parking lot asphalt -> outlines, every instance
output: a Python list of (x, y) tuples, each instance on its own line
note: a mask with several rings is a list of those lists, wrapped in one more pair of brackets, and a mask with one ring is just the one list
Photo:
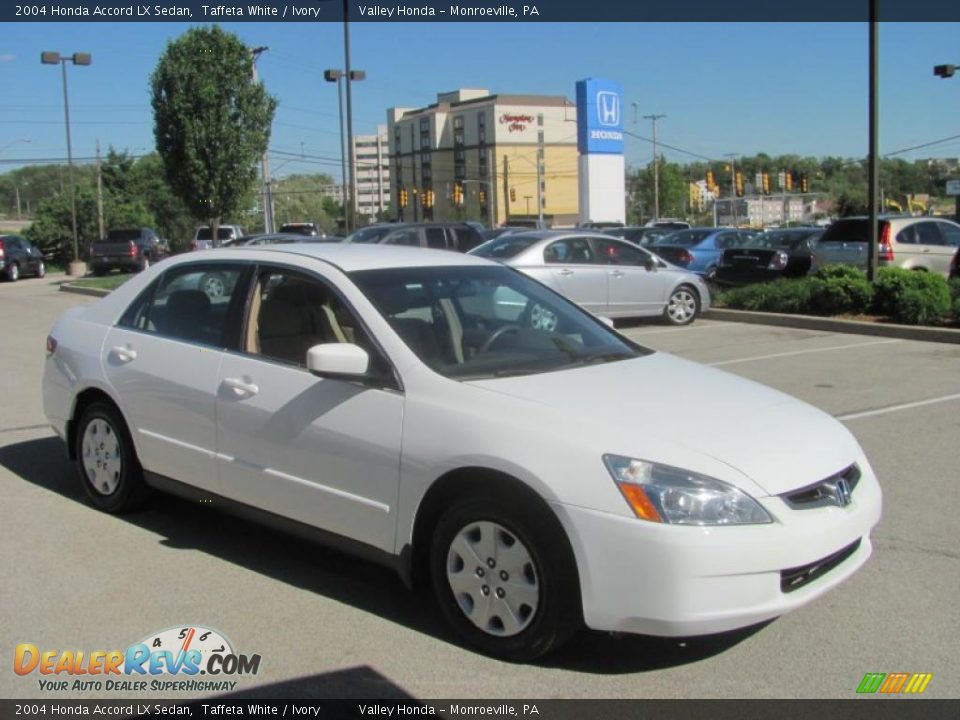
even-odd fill
[[(867, 566), (845, 584), (809, 606), (766, 625), (738, 633), (682, 641), (586, 632), (560, 653), (535, 665), (519, 666), (492, 660), (454, 643), (426, 590), (410, 594), (390, 571), (174, 498), (159, 498), (150, 510), (118, 518), (95, 511), (84, 499), (75, 472), (43, 417), (40, 393), (44, 340), (55, 318), (66, 308), (96, 300), (57, 292), (58, 277), (0, 284), (0, 365), (0, 477), (2, 568), (0, 595), (0, 698), (203, 697), (205, 692), (49, 692), (40, 689), (37, 674), (21, 678), (11, 670), (15, 645), (29, 641), (42, 649), (121, 650), (158, 630), (195, 623), (222, 630), (237, 651), (263, 657), (258, 676), (239, 679), (234, 692), (273, 697), (493, 698), (852, 698), (865, 672), (933, 673), (924, 697), (960, 698), (955, 645), (960, 633), (960, 566), (956, 440), (960, 432), (960, 346), (701, 320), (686, 329), (635, 323), (620, 331), (647, 346), (718, 367), (790, 393), (841, 419), (863, 444), (884, 489), (884, 517), (874, 534), (875, 552)], [(707, 407), (677, 387), (677, 401), (723, 424), (725, 407)]]

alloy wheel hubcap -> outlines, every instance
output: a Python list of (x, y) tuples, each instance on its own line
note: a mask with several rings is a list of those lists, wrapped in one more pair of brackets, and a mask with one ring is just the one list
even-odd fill
[(693, 316), (696, 310), (696, 301), (690, 293), (685, 291), (681, 291), (676, 293), (672, 296), (668, 305), (668, 312), (671, 318), (677, 321), (682, 322), (687, 320)]
[(488, 634), (501, 637), (513, 636), (527, 628), (535, 617), (540, 601), (540, 589), (537, 571), (529, 551), (512, 532), (495, 522), (481, 521), (471, 523), (460, 530), (452, 541), (447, 555), (446, 572), (448, 582), (460, 609), (476, 627)]
[(87, 424), (82, 441), (82, 460), (87, 479), (95, 490), (101, 495), (108, 496), (117, 490), (122, 472), (122, 463), (120, 443), (115, 431), (109, 422), (101, 418), (96, 418)]
[(218, 298), (223, 296), (225, 291), (224, 283), (220, 278), (214, 277), (210, 277), (205, 280), (203, 289), (209, 298)]

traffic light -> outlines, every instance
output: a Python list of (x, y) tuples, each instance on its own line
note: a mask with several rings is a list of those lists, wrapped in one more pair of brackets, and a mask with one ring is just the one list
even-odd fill
[(801, 176), (800, 187), (802, 193), (807, 193), (809, 190), (809, 183), (807, 175)]
[(762, 175), (762, 186), (763, 194), (768, 195), (770, 194), (770, 189), (769, 174), (765, 172)]
[(511, 187), (509, 192), (510, 200), (513, 202), (517, 201), (516, 200), (516, 192), (515, 188)]
[(743, 178), (741, 171), (737, 171), (735, 174), (735, 189), (737, 197), (743, 197), (744, 193)]
[(399, 206), (402, 208), (406, 208), (408, 204), (409, 197), (408, 192), (404, 187), (399, 190)]
[(424, 196), (423, 205), (426, 208), (432, 208), (434, 204), (434, 191), (431, 189), (429, 189), (424, 192)]
[(479, 191), (479, 196), (478, 194), (480, 206), (481, 205), (485, 205), (486, 203), (486, 190), (481, 188)]
[(706, 185), (708, 190), (712, 190), (715, 185), (714, 178), (714, 174), (712, 170), (707, 170), (706, 175)]
[(458, 183), (453, 186), (453, 200), (454, 204), (458, 207), (462, 206), (464, 201), (464, 194), (462, 185)]
[(794, 174), (793, 171), (787, 171), (785, 174), (785, 188), (787, 191), (791, 191), (793, 187), (793, 178)]

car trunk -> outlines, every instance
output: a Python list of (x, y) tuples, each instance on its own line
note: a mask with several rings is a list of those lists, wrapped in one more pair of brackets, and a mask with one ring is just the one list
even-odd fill
[(661, 246), (653, 245), (646, 248), (655, 253), (669, 263), (683, 267), (687, 265), (691, 259), (691, 254), (686, 248), (677, 246)]

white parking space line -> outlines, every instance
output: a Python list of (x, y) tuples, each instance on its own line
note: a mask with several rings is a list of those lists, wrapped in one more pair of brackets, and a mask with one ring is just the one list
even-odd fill
[(824, 352), (865, 347), (877, 345), (897, 343), (904, 342), (900, 339), (890, 339), (884, 340), (833, 346), (822, 348), (816, 348), (771, 354), (721, 361), (707, 364), (713, 366), (720, 366), (769, 359)]
[(834, 416), (839, 420), (844, 421), (879, 415), (914, 408), (956, 400), (960, 400), (960, 394), (953, 394), (934, 398), (889, 406), (866, 411), (851, 413), (844, 415)]
[[(700, 324), (683, 327), (675, 327), (661, 328), (649, 330), (642, 330), (638, 332), (630, 332), (630, 336), (654, 334), (685, 331), (711, 329), (721, 327), (728, 327), (738, 325), (742, 325), (741, 323), (716, 321), (709, 324)], [(624, 334), (632, 328), (617, 329)]]

